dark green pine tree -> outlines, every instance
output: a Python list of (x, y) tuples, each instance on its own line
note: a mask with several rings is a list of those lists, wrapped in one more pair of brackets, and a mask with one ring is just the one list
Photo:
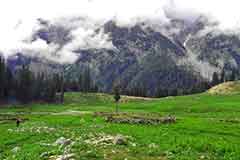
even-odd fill
[(83, 77), (81, 73), (78, 78), (78, 90), (82, 92), (83, 90), (83, 78), (81, 77)]
[(34, 99), (37, 100), (35, 99), (40, 99), (41, 95), (41, 89), (42, 89), (41, 84), (41, 80), (40, 76), (41, 78), (41, 73), (39, 73), (34, 77), (33, 78), (34, 83), (35, 82), (33, 86), (32, 87), (33, 100)]
[(156, 98), (160, 98), (163, 97), (163, 89), (162, 91), (161, 87), (158, 87), (155, 92), (155, 96)]
[(121, 98), (120, 93), (120, 86), (119, 85), (115, 85), (113, 89), (114, 94), (114, 98), (116, 105), (116, 113), (118, 113), (119, 109), (119, 105), (118, 104)]
[(88, 66), (83, 75), (83, 91), (85, 92), (89, 92), (91, 87), (91, 79), (90, 70)]
[[(177, 90), (179, 89), (175, 88), (171, 90), (171, 92), (170, 96), (178, 96), (179, 91)], [(167, 94), (167, 96), (168, 96), (168, 95)]]
[(3, 59), (0, 55), (0, 100), (4, 100), (5, 96), (4, 98), (5, 83), (5, 64), (4, 57)]
[(221, 84), (222, 83), (226, 81), (225, 72), (225, 71), (224, 67), (221, 73), (220, 80)]
[(40, 101), (38, 100), (43, 101), (49, 102), (51, 103), (56, 101), (56, 93), (59, 86), (58, 85), (57, 79), (58, 79), (55, 74), (51, 76), (52, 75), (47, 75), (47, 76), (43, 73), (39, 73), (36, 77), (31, 80), (33, 80), (32, 89), (33, 100)]
[(6, 97), (13, 96), (13, 94), (15, 87), (15, 80), (13, 75), (10, 69), (8, 67), (6, 68), (5, 77), (6, 81), (5, 82), (5, 95)]
[(214, 72), (213, 74), (212, 81), (211, 85), (214, 86), (219, 84), (220, 82), (217, 72)]
[(46, 84), (45, 88), (46, 86), (45, 101), (46, 101), (51, 103), (56, 101), (56, 97), (57, 87), (55, 81), (55, 77), (51, 77), (46, 80)]
[(229, 80), (231, 81), (235, 81), (237, 76), (237, 72), (236, 69), (233, 69), (230, 76)]
[(60, 92), (61, 88), (61, 78), (59, 74), (55, 74), (54, 76), (54, 80), (56, 84), (56, 90), (57, 88), (56, 92)]
[(17, 91), (17, 96), (20, 101), (25, 104), (31, 102), (32, 100), (32, 93), (33, 83), (33, 79), (32, 74), (28, 66), (27, 65), (23, 65), (19, 72), (19, 77), (18, 77), (19, 79)]

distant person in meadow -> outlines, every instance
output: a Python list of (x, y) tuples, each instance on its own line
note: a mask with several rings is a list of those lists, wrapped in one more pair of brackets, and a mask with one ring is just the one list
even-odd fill
[(21, 122), (21, 120), (22, 119), (18, 118), (16, 120), (16, 126), (19, 127)]

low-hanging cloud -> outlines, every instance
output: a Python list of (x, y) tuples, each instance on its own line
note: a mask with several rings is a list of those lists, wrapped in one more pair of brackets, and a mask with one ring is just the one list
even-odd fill
[[(240, 17), (240, 12), (238, 8), (240, 6), (240, 2), (233, 0), (196, 0), (198, 1), (186, 0), (124, 0), (119, 1), (111, 0), (44, 0), (38, 1), (26, 0), (22, 1), (12, 0), (7, 1), (1, 2), (0, 9), (1, 26), (0, 31), (0, 52), (6, 56), (10, 56), (18, 52), (28, 55), (43, 57), (61, 63), (73, 63), (77, 58), (76, 51), (83, 49), (102, 48), (113, 49), (110, 35), (104, 33), (103, 26), (107, 21), (114, 20), (118, 26), (130, 26), (143, 21), (151, 23), (155, 25), (160, 25), (168, 24), (171, 18), (181, 19), (191, 24), (202, 15), (207, 16), (217, 23), (220, 30), (233, 30), (238, 29)], [(51, 38), (49, 41), (44, 38), (45, 33)], [(38, 35), (40, 30), (43, 35)], [(173, 31), (178, 32), (177, 27)]]

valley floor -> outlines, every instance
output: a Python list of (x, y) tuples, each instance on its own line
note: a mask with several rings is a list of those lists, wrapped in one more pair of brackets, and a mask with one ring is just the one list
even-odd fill
[[(210, 95), (206, 93), (188, 96), (176, 97), (170, 97), (159, 99), (148, 99), (129, 97), (123, 97), (120, 106), (120, 111), (131, 114), (144, 115), (150, 117), (159, 117), (171, 115), (177, 118), (176, 123), (170, 124), (149, 125), (131, 124), (119, 124), (106, 122), (105, 118), (93, 116), (94, 112), (114, 112), (115, 106), (111, 95), (99, 94), (67, 93), (64, 105), (47, 104), (34, 104), (26, 106), (10, 106), (0, 109), (0, 160), (68, 160), (72, 159), (79, 160), (165, 160), (194, 160), (198, 159), (219, 160), (240, 160), (240, 94), (220, 96), (222, 95)], [(17, 127), (13, 118), (19, 117), (26, 120)]]

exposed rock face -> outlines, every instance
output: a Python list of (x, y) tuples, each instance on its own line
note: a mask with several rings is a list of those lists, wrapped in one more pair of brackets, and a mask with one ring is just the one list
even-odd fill
[(199, 36), (191, 37), (187, 43), (188, 48), (197, 55), (198, 59), (202, 61), (207, 62), (211, 65), (217, 67), (224, 67), (224, 66), (228, 69), (230, 69), (239, 66), (240, 62), (240, 52), (239, 54), (240, 42), (239, 38), (235, 35), (209, 33), (205, 36)]
[[(212, 25), (204, 17), (200, 17), (195, 23), (188, 23), (174, 18), (169, 25), (162, 28), (156, 28), (142, 24), (138, 24), (132, 27), (122, 27), (118, 26), (112, 21), (106, 23), (103, 27), (104, 32), (110, 36), (114, 48), (110, 49), (79, 49), (75, 51), (78, 56), (77, 62), (71, 66), (68, 76), (73, 79), (79, 76), (79, 73), (83, 71), (86, 66), (91, 67), (91, 73), (100, 90), (106, 92), (111, 91), (114, 83), (120, 80), (123, 88), (128, 89), (141, 86), (148, 90), (147, 96), (156, 94), (156, 88), (170, 89), (179, 88), (186, 90), (204, 81), (210, 81), (212, 77), (213, 72), (219, 72), (224, 68), (229, 71), (240, 66), (240, 52), (239, 54), (240, 42), (239, 37), (232, 34), (217, 33), (212, 30), (207, 32), (206, 28)], [(48, 43), (52, 42), (61, 45), (71, 40), (69, 31), (61, 26), (49, 26), (49, 28), (39, 30), (35, 35)], [(45, 61), (43, 66), (41, 60), (32, 58), (27, 60), (33, 70), (37, 72), (42, 65), (42, 69), (56, 71), (58, 66)], [(13, 68), (24, 62), (25, 57), (19, 56), (9, 60), (9, 65)]]
[(111, 91), (114, 82), (120, 80), (122, 87), (127, 89), (141, 86), (148, 89), (148, 95), (153, 95), (158, 87), (179, 88), (189, 89), (192, 85), (205, 80), (196, 71), (189, 71), (189, 67), (182, 63), (187, 55), (185, 49), (181, 46), (177, 45), (171, 40), (159, 32), (157, 32), (149, 28), (144, 29), (140, 26), (136, 26), (132, 28), (117, 27), (113, 22), (110, 22), (105, 25), (105, 32), (111, 34), (113, 45), (115, 46), (115, 50), (97, 50), (79, 51), (79, 59), (74, 68), (72, 73), (77, 73), (78, 68), (83, 68), (83, 64), (90, 64), (92, 69), (92, 73), (95, 77), (97, 84), (99, 84), (101, 90), (106, 91)]

